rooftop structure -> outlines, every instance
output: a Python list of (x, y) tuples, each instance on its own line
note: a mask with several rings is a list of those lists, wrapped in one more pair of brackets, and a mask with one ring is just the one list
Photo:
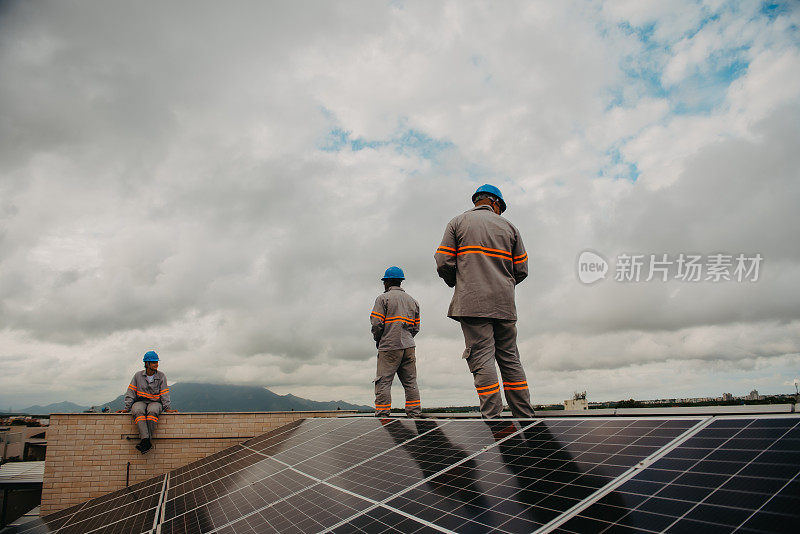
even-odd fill
[(17, 527), (10, 532), (217, 532), (225, 534), (248, 532), (599, 532), (605, 529), (652, 532), (796, 532), (800, 520), (800, 417), (789, 405), (784, 413), (701, 414), (661, 413), (661, 409), (632, 415), (556, 416), (526, 420), (416, 419), (349, 417), (299, 420), (154, 478)]

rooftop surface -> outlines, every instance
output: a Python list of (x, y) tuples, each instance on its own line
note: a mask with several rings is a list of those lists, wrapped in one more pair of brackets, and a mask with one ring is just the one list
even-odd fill
[(559, 415), (526, 420), (430, 419), (347, 417), (298, 421), (155, 478), (11, 529), (6, 532), (158, 532), (162, 533), (321, 532), (648, 532), (800, 532), (800, 414), (787, 413), (692, 414), (683, 412), (636, 414)]

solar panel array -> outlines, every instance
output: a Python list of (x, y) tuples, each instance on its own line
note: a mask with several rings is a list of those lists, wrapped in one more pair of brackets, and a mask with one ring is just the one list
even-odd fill
[(747, 417), (557, 418), (526, 420), (471, 420), (346, 418), (301, 420), (163, 475), (16, 528), (11, 532), (106, 533), (296, 533), (553, 532), (800, 532), (800, 416)]

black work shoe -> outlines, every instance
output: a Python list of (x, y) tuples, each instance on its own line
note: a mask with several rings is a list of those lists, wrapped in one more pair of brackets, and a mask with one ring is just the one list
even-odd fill
[(145, 454), (151, 450), (152, 449), (152, 445), (149, 439), (145, 437), (136, 448), (142, 453), (140, 454)]

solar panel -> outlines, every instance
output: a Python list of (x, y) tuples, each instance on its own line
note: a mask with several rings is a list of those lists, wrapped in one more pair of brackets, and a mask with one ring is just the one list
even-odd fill
[(146, 532), (152, 529), (165, 476), (161, 476), (121, 489), (85, 503), (77, 505), (44, 517), (39, 521), (24, 524), (12, 532), (30, 534), (42, 532), (57, 532), (66, 534), (113, 531), (137, 533)]
[(682, 420), (676, 421), (619, 419), (615, 420), (549, 420), (528, 426), (521, 431), (493, 426), (492, 433), (496, 444), (390, 500), (385, 504), (450, 530), (461, 531), (532, 532), (551, 521), (675, 438), (695, 424), (698, 420)]
[(661, 417), (653, 418), (620, 417), (558, 418), (527, 420), (418, 420), (362, 418), (319, 419), (296, 422), (160, 476), (16, 528), (13, 532), (105, 533), (112, 532), (206, 533), (277, 532), (562, 532), (566, 533), (634, 531), (651, 532), (800, 532), (800, 420), (797, 416), (747, 417)]
[(797, 417), (787, 418), (740, 418), (716, 420), (693, 436), (559, 527), (556, 532), (612, 532), (622, 528), (653, 532), (800, 532), (800, 428)]

